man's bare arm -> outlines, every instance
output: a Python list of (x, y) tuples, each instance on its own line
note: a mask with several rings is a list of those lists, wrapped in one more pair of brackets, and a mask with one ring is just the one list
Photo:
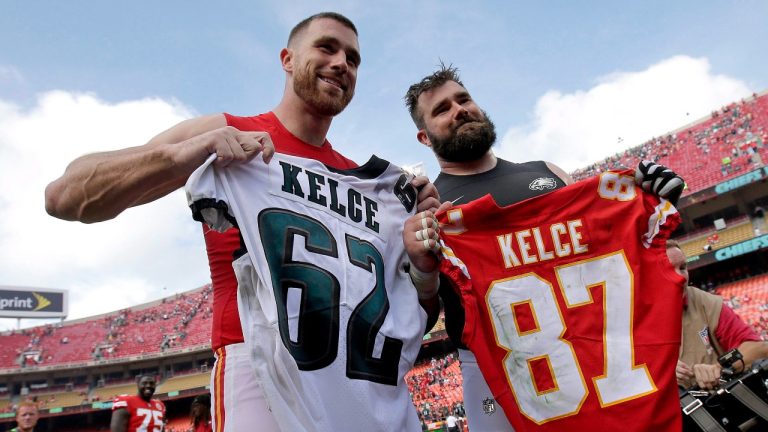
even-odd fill
[(127, 410), (123, 408), (113, 411), (110, 424), (110, 432), (127, 432), (129, 414)]
[(61, 177), (48, 185), (45, 192), (45, 203), (47, 212), (57, 218), (92, 223), (114, 218), (127, 208), (153, 201), (183, 186), (190, 174), (212, 153), (218, 153), (217, 165), (224, 166), (234, 161), (239, 162), (250, 160), (262, 151), (265, 161), (270, 159), (274, 149), (268, 135), (263, 132), (242, 132), (226, 125), (225, 116), (218, 114), (184, 121), (156, 136), (145, 145), (114, 151), (85, 155), (72, 162)]
[[(768, 358), (768, 341), (747, 341), (740, 344), (738, 348), (743, 357), (744, 365), (747, 367), (751, 366), (752, 362), (761, 358)], [(740, 366), (737, 362), (738, 367)]]

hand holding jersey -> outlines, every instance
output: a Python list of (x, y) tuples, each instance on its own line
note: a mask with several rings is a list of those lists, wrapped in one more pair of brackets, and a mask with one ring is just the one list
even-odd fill
[(684, 180), (672, 170), (662, 165), (646, 160), (644, 160), (639, 163), (635, 173), (635, 181), (637, 185), (641, 186), (643, 190), (654, 194), (669, 201), (675, 206), (685, 187)]
[(261, 132), (244, 132), (228, 126), (224, 115), (218, 114), (187, 120), (159, 134), (142, 146), (85, 155), (70, 163), (61, 177), (48, 185), (46, 189), (46, 210), (53, 216), (67, 220), (77, 220), (88, 223), (104, 221), (115, 217), (127, 208), (151, 202), (181, 187), (189, 175), (213, 153), (219, 154), (221, 158), (216, 165), (223, 166), (233, 162), (246, 162), (261, 154), (266, 162), (274, 152), (274, 147), (268, 135)]
[[(46, 209), (50, 214), (63, 219), (96, 222), (113, 218), (129, 207), (147, 203), (166, 195), (183, 185), (192, 171), (213, 153), (221, 157), (212, 166), (230, 168), (251, 165), (231, 162), (256, 162), (260, 152), (267, 163), (274, 151), (268, 136), (243, 130), (267, 130), (262, 128), (242, 128), (230, 123), (234, 117), (220, 114), (185, 121), (158, 135), (143, 146), (87, 155), (72, 161), (62, 177), (46, 187)], [(286, 47), (280, 51), (280, 66), (285, 74), (285, 89), (280, 103), (269, 112), (270, 123), (283, 130), (283, 136), (272, 135), (282, 152), (289, 145), (304, 157), (326, 162), (328, 168), (351, 168), (356, 165), (333, 150), (326, 138), (333, 118), (343, 110), (352, 99), (361, 58), (356, 28), (350, 20), (337, 13), (323, 12), (304, 19), (291, 30)], [(242, 339), (237, 311), (232, 306), (237, 288), (231, 265), (232, 249), (226, 254), (223, 247), (208, 256), (214, 281), (214, 321), (212, 343), (218, 346), (212, 386), (215, 430), (237, 431), (247, 427), (268, 430), (270, 414), (248, 364), (238, 360)], [(375, 267), (360, 257), (369, 249), (365, 244), (343, 237), (336, 241), (337, 245), (355, 246), (354, 254), (330, 258), (310, 246), (295, 250), (299, 257), (307, 255), (333, 262), (343, 260), (354, 267), (356, 273), (370, 276), (384, 267), (380, 261)], [(349, 218), (357, 225), (358, 210), (367, 216), (376, 215), (376, 210), (359, 201), (362, 197), (353, 193), (349, 196), (333, 195), (343, 201), (328, 204), (334, 214), (354, 207), (355, 211)], [(362, 337), (355, 331), (350, 337), (356, 349), (374, 351), (373, 357), (354, 356), (351, 361), (373, 367), (389, 343), (389, 339), (377, 337), (374, 346), (358, 346)], [(423, 315), (406, 275), (402, 274), (408, 289), (397, 289), (397, 305), (406, 295), (411, 297), (403, 311), (408, 316), (394, 321), (400, 324), (420, 319)], [(388, 313), (377, 314), (383, 306), (381, 294), (385, 287), (376, 285), (374, 298), (363, 305), (355, 322), (383, 319)], [(398, 396), (398, 410), (381, 409), (379, 414), (388, 416), (393, 429), (415, 417), (407, 410), (410, 403)], [(389, 398), (368, 392), (355, 393), (361, 403), (386, 403)], [(231, 230), (219, 240), (227, 246), (239, 243), (237, 230)], [(313, 177), (308, 192), (310, 197), (321, 199), (313, 194), (317, 189), (333, 187), (329, 184), (320, 185), (319, 178)], [(397, 237), (389, 243), (401, 250), (400, 233), (404, 219), (397, 219)], [(326, 336), (309, 343), (334, 345), (333, 340)], [(310, 267), (309, 275), (325, 274), (323, 267)], [(418, 345), (424, 325), (408, 343)], [(283, 363), (268, 359), (263, 367), (280, 367)], [(320, 224), (309, 223), (313, 233), (321, 231)], [(354, 410), (352, 404), (340, 407), (339, 412)], [(310, 320), (323, 312), (312, 310), (308, 316)], [(394, 272), (403, 267), (388, 265), (386, 270)], [(292, 303), (296, 291), (288, 289)], [(386, 366), (390, 366), (392, 358), (387, 357)], [(236, 379), (245, 375), (250, 379)], [(383, 219), (390, 216), (382, 212)]]
[(443, 209), (445, 205), (440, 205), (438, 191), (426, 176), (416, 176), (410, 183), (418, 192), (418, 199), (417, 214), (410, 217), (405, 221), (403, 229), (403, 243), (410, 260), (409, 274), (412, 282), (417, 291), (418, 298), (430, 315), (439, 313), (439, 304), (436, 300), (439, 284), (438, 258), (435, 253), (439, 248), (438, 224), (434, 215), (439, 209)]
[[(603, 265), (601, 269), (582, 279), (572, 278), (558, 291), (559, 280), (530, 273), (540, 260), (545, 264), (538, 271), (550, 273), (545, 263), (569, 259), (569, 254), (586, 254), (578, 225), (580, 218), (599, 220), (591, 229), (595, 246), (603, 247), (615, 239), (636, 236), (616, 236), (613, 231), (631, 229), (632, 224), (610, 223), (610, 219), (588, 213), (576, 197), (560, 195), (563, 208), (538, 209), (531, 203), (572, 182), (569, 175), (551, 163), (539, 161), (517, 164), (495, 157), (490, 149), (496, 138), (494, 127), (488, 116), (475, 102), (458, 77), (456, 69), (444, 66), (409, 88), (404, 100), (418, 129), (417, 140), (434, 151), (442, 171), (434, 183), (443, 197), (463, 205), (441, 214), (441, 236), (447, 245), (449, 237), (464, 238), (466, 245), (457, 251), (472, 271), (472, 284), (481, 279), (474, 289), (462, 288), (458, 294), (445, 285), (439, 292), (445, 306), (446, 328), (452, 341), (461, 347), (462, 336), (485, 366), (483, 375), (494, 390), (492, 396), (475, 381), (483, 381), (479, 373), (465, 374), (470, 362), (462, 361), (464, 399), (471, 430), (488, 431), (511, 430), (510, 426), (497, 417), (489, 421), (495, 397), (520, 430), (577, 430), (607, 426), (598, 421), (600, 410), (594, 410), (595, 405), (609, 409), (612, 421), (625, 422), (630, 412), (607, 407), (624, 403), (618, 387), (633, 387), (627, 380), (643, 381), (642, 370), (633, 357), (629, 368), (625, 368), (629, 354), (615, 350), (616, 324), (626, 327), (626, 319), (610, 319), (605, 311), (604, 323), (611, 326), (600, 335), (582, 336), (601, 327), (592, 317), (597, 310), (568, 323), (566, 314), (584, 314), (587, 309), (574, 307), (591, 303), (602, 304), (613, 316), (627, 312), (624, 304), (616, 311), (616, 298), (626, 294), (626, 281), (612, 277), (611, 281), (591, 284), (586, 291), (590, 301), (568, 299), (563, 308), (558, 294), (584, 297), (578, 283), (612, 273), (605, 269), (612, 266), (620, 269), (631, 265), (613, 256), (592, 256), (592, 262), (577, 266), (571, 273)], [(657, 165), (640, 167), (637, 181), (651, 191), (674, 199), (682, 182), (670, 171)], [(575, 373), (567, 354), (551, 354), (549, 348), (556, 350), (573, 345), (583, 369), (594, 368), (595, 381), (581, 380), (591, 394), (587, 403), (587, 393), (579, 389), (581, 373)], [(660, 377), (663, 396), (642, 394), (650, 388), (637, 385), (630, 390), (637, 399), (674, 401), (675, 393), (669, 391), (670, 376)], [(660, 339), (665, 344), (663, 360), (653, 356), (653, 378), (665, 373), (658, 365), (672, 357), (669, 348), (680, 335), (667, 329)], [(663, 420), (654, 420), (656, 424), (639, 422), (638, 427), (675, 427), (675, 403), (669, 403)], [(622, 188), (620, 200), (636, 190), (631, 177), (623, 173), (622, 179), (610, 184)], [(586, 338), (612, 344), (610, 356), (588, 346)], [(563, 222), (540, 227), (518, 229), (516, 223), (544, 224), (550, 220)], [(505, 215), (499, 208), (530, 199)], [(545, 346), (539, 351), (530, 351), (528, 344), (540, 339)], [(510, 274), (521, 265), (529, 269), (527, 274), (516, 276)], [(642, 260), (652, 260), (659, 254), (657, 246), (652, 253), (643, 254)], [(471, 225), (462, 225), (462, 208), (473, 221)], [(506, 367), (514, 363), (508, 374), (492, 372), (493, 368)], [(568, 212), (570, 208), (580, 215), (556, 216), (554, 210)], [(449, 262), (460, 259), (448, 250), (443, 267)], [(566, 333), (557, 331), (558, 327), (579, 336), (569, 340)], [(480, 231), (488, 235), (480, 242), (466, 239), (477, 238)], [(487, 288), (493, 300), (476, 294)], [(599, 387), (599, 404), (594, 403), (595, 386)], [(498, 252), (505, 254), (503, 265), (498, 265)], [(494, 330), (487, 329), (492, 314)], [(510, 398), (509, 384), (517, 395)], [(478, 201), (487, 204), (469, 208)], [(636, 207), (636, 217), (644, 217)], [(520, 251), (511, 252), (517, 243)], [(497, 236), (502, 229), (509, 234)], [(517, 317), (510, 322), (510, 312)], [(637, 247), (637, 238), (630, 247)]]
[[(243, 236), (244, 254), (233, 263), (238, 279), (240, 317), (252, 364), (276, 421), (283, 430), (352, 430), (364, 422), (373, 430), (418, 430), (418, 420), (403, 379), (418, 354), (426, 319), (403, 269), (407, 259), (401, 239), (404, 220), (416, 211), (417, 192), (398, 168), (376, 157), (356, 170), (331, 170), (318, 161), (278, 153), (269, 166), (258, 161), (219, 169), (206, 163), (190, 177), (187, 187), (188, 200), (196, 217), (220, 231), (236, 224)], [(333, 398), (322, 397), (329, 385), (337, 392)]]
[(410, 182), (410, 183), (417, 191), (417, 212), (429, 211), (436, 213), (441, 204), (439, 198), (439, 194), (436, 187), (429, 180), (429, 178), (424, 175), (416, 174)]
[(268, 133), (264, 132), (241, 131), (231, 126), (224, 126), (193, 137), (177, 145), (170, 146), (174, 151), (173, 156), (175, 164), (187, 175), (192, 171), (204, 163), (210, 154), (217, 154), (216, 166), (224, 167), (232, 163), (246, 163), (261, 153), (264, 161), (268, 163), (275, 151), (274, 145)]
[(403, 229), (403, 243), (410, 259), (409, 274), (418, 294), (420, 300), (425, 300), (433, 298), (437, 295), (438, 287), (438, 260), (434, 252), (439, 249), (438, 222), (431, 211), (424, 211), (410, 217), (405, 221)]
[[(459, 285), (466, 313), (464, 339), (474, 353), (495, 396), (517, 431), (598, 430), (680, 430), (675, 381), (670, 366), (676, 360), (680, 337), (680, 278), (666, 261), (665, 240), (679, 222), (679, 215), (669, 202), (638, 191), (629, 171), (618, 173), (610, 172), (513, 206), (499, 208), (489, 195), (439, 215), (445, 244), (443, 270)], [(635, 422), (627, 422), (629, 412), (646, 413)]]

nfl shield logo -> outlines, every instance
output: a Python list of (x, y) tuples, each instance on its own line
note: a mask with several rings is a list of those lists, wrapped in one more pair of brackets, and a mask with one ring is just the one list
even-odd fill
[(712, 354), (714, 350), (710, 342), (710, 337), (708, 327), (703, 327), (698, 333), (699, 336), (702, 342), (707, 348), (707, 354)]
[(491, 415), (492, 414), (496, 411), (495, 402), (493, 398), (487, 398), (482, 401), (483, 406), (483, 410), (485, 414)]
[(704, 345), (709, 346), (710, 344), (709, 332), (707, 327), (703, 327), (698, 333)]

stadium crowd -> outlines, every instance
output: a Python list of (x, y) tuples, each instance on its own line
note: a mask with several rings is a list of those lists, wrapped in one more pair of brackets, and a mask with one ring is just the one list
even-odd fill
[[(754, 167), (762, 166), (768, 140), (768, 96), (753, 94), (751, 98), (732, 103), (712, 112), (708, 119), (683, 130), (656, 137), (572, 173), (574, 180), (583, 180), (604, 171), (617, 168), (634, 166), (641, 160), (649, 159), (686, 173), (689, 190), (700, 190), (702, 183), (699, 179), (708, 179), (727, 178)], [(690, 158), (689, 165), (692, 169), (680, 169), (675, 162), (681, 157)], [(714, 172), (695, 172), (696, 167), (714, 169)], [(708, 162), (713, 161), (719, 162), (713, 165)]]
[(199, 290), (178, 294), (146, 308), (125, 309), (98, 319), (90, 319), (65, 325), (60, 323), (6, 332), (2, 336), (12, 336), (24, 342), (0, 347), (0, 367), (19, 367), (41, 366), (79, 361), (114, 359), (133, 355), (160, 352), (170, 349), (190, 345), (186, 343), (191, 333), (191, 346), (208, 343), (205, 333), (209, 329), (212, 314), (211, 301), (212, 286), (208, 285)]
[(462, 377), (460, 372), (458, 358), (454, 352), (442, 357), (435, 357), (419, 362), (406, 376), (406, 380), (412, 400), (417, 409), (422, 425), (443, 421), (448, 415), (452, 414), (460, 418), (465, 416), (464, 407), (461, 398)]
[[(63, 324), (51, 324), (3, 333), (0, 351), (0, 367), (7, 369), (66, 364), (71, 362), (113, 360), (140, 354), (162, 354), (171, 350), (201, 346), (208, 343), (212, 317), (212, 287), (208, 285), (203, 288), (169, 297), (151, 305), (126, 309), (105, 316)], [(640, 159), (649, 159), (664, 163), (681, 154), (693, 154), (700, 165), (705, 158), (718, 160), (717, 171), (705, 173), (712, 180), (730, 177), (751, 168), (763, 165), (768, 141), (768, 95), (753, 95), (750, 99), (730, 104), (712, 113), (708, 119), (684, 130), (658, 137), (573, 173), (575, 179), (584, 179), (606, 170), (623, 166), (634, 166)], [(411, 398), (424, 428), (440, 423), (450, 416), (466, 417), (461, 392), (463, 382), (456, 353), (450, 353), (418, 362), (405, 378)], [(712, 271), (698, 284), (706, 290), (722, 296), (726, 304), (757, 331), (763, 339), (768, 339), (768, 275), (761, 269), (740, 263), (725, 270)], [(30, 388), (29, 394), (17, 397), (9, 387), (0, 387), (0, 398), (15, 401), (0, 407), (2, 413), (14, 412), (21, 403), (30, 402), (42, 407), (56, 406), (56, 392), (61, 386)], [(84, 403), (98, 401), (100, 397), (91, 393), (96, 383), (77, 384), (74, 388)], [(189, 431), (188, 419), (175, 419), (165, 430), (169, 432)], [(710, 249), (721, 246), (718, 233), (705, 235)], [(702, 185), (692, 185), (690, 191), (699, 191)]]

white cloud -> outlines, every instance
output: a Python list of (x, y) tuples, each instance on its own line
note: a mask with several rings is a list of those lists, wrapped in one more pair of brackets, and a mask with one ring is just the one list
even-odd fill
[(595, 86), (587, 90), (567, 93), (552, 89), (539, 98), (530, 123), (512, 128), (505, 133), (497, 151), (500, 156), (515, 161), (542, 159), (553, 162), (569, 172), (584, 167), (630, 147), (641, 144), (651, 138), (671, 131), (708, 115), (711, 111), (752, 93), (744, 82), (727, 76), (713, 74), (707, 59), (676, 56), (659, 62), (640, 72), (618, 72), (600, 78)]
[[(82, 154), (141, 145), (159, 132), (192, 115), (191, 111), (177, 102), (150, 98), (113, 104), (105, 102), (90, 94), (51, 91), (40, 95), (34, 107), (26, 111), (9, 102), (0, 100), (0, 202), (0, 284), (68, 289), (70, 293), (70, 319), (111, 311), (200, 286), (209, 280), (200, 225), (191, 219), (183, 194), (178, 191), (151, 204), (128, 210), (113, 220), (89, 225), (58, 220), (47, 215), (44, 208), (44, 189), (47, 183), (60, 176), (69, 162)], [(15, 321), (1, 320), (0, 329), (15, 327)]]

